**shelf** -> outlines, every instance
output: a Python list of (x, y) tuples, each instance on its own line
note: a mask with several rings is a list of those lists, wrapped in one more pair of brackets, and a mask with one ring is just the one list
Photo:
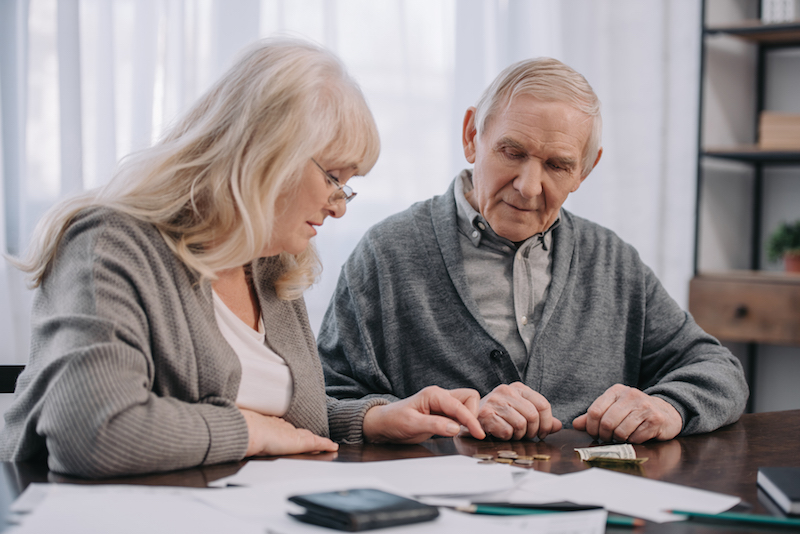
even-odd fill
[(704, 149), (702, 153), (703, 157), (711, 157), (755, 163), (761, 162), (766, 163), (800, 163), (800, 150), (766, 150), (761, 148), (756, 145), (741, 145), (743, 146), (725, 147), (712, 147)]
[(737, 37), (753, 43), (772, 45), (800, 45), (800, 21), (786, 22), (788, 23), (765, 24), (757, 20), (747, 20), (737, 24), (722, 26), (705, 27), (705, 34), (710, 35), (723, 34)]
[(782, 271), (748, 270), (731, 270), (729, 271), (708, 271), (699, 273), (694, 277), (697, 279), (726, 281), (749, 282), (776, 284), (782, 284), (790, 286), (800, 286), (800, 273), (794, 273)]
[(689, 310), (699, 325), (710, 334), (722, 340), (732, 341), (792, 345), (800, 345), (800, 274), (762, 271), (733, 271), (720, 273), (699, 273), (690, 283)]

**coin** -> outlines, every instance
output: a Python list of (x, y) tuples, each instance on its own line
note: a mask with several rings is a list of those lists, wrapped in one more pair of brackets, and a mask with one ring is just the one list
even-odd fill
[(537, 455), (533, 455), (533, 459), (536, 460), (543, 460), (545, 461), (550, 460), (551, 456), (546, 454), (535, 454)]
[(489, 454), (482, 454), (478, 453), (480, 454), (473, 454), (472, 457), (476, 459), (483, 460), (493, 460), (493, 455)]
[(531, 466), (535, 463), (533, 459), (526, 459), (518, 458), (514, 460), (514, 464), (518, 465)]
[(518, 457), (518, 455), (516, 452), (509, 450), (503, 450), (497, 452), (497, 456), (500, 458), (509, 458), (513, 459)]
[(493, 459), (483, 459), (476, 463), (481, 464), (493, 464), (498, 463)]
[(498, 463), (511, 464), (515, 461), (514, 460), (510, 458), (497, 458), (495, 461)]

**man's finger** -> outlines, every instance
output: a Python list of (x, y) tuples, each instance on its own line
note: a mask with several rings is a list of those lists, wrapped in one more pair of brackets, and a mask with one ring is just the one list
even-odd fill
[(656, 437), (659, 428), (651, 424), (646, 419), (634, 429), (634, 431), (628, 434), (625, 440), (631, 443), (642, 443)]
[(572, 425), (575, 430), (584, 431), (586, 430), (588, 415), (584, 413), (573, 420)]
[(617, 390), (611, 388), (608, 389), (592, 403), (586, 413), (587, 417), (586, 432), (595, 437), (599, 437), (601, 433), (601, 422), (605, 414), (618, 398)]
[(627, 441), (629, 438), (644, 422), (640, 412), (630, 410), (621, 406), (623, 403), (618, 402), (608, 410), (606, 416), (610, 419), (607, 430), (605, 429), (608, 434), (607, 441), (613, 440), (623, 442)]
[(549, 434), (560, 430), (562, 426), (561, 422), (553, 417), (551, 405), (544, 396), (528, 387), (518, 389), (522, 398), (531, 403), (538, 412), (538, 420), (536, 426), (528, 428), (527, 438), (539, 437), (541, 440)]
[(521, 439), (525, 437), (534, 437), (539, 430), (541, 418), (540, 414), (535, 405), (521, 395), (515, 394), (505, 402), (507, 403), (499, 404), (496, 409), (497, 414), (508, 422), (513, 427), (513, 439)]
[(510, 423), (493, 411), (490, 411), (480, 418), (483, 428), (487, 434), (501, 440), (509, 440), (513, 438), (514, 432), (514, 428)]
[(517, 388), (512, 385), (500, 385), (482, 400), (479, 412), (479, 419), (485, 430), (497, 438), (507, 440), (524, 438), (532, 425), (538, 431), (539, 414), (534, 405), (520, 395)]

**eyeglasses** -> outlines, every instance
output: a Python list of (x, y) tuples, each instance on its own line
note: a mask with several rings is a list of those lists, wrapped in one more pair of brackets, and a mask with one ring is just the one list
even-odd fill
[(315, 164), (324, 174), (329, 182), (336, 187), (337, 190), (333, 193), (329, 199), (329, 203), (335, 203), (343, 199), (348, 204), (357, 194), (350, 186), (340, 184), (338, 179), (325, 170), (314, 158), (310, 158)]

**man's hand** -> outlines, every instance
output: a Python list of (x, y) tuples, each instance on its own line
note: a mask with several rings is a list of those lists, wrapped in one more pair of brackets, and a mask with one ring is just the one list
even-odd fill
[(469, 389), (446, 390), (436, 386), (428, 386), (411, 397), (386, 405), (376, 406), (368, 410), (363, 420), (363, 432), (366, 440), (373, 442), (388, 442), (409, 444), (422, 442), (434, 435), (453, 436), (458, 434), (462, 425), (466, 426), (472, 436), (478, 439), (483, 439), (485, 435), (476, 417), (479, 399), (479, 395), (476, 391)]
[(573, 427), (578, 430), (584, 430), (593, 437), (601, 441), (612, 441), (640, 443), (653, 439), (664, 441), (672, 439), (680, 433), (683, 424), (681, 416), (672, 405), (660, 398), (650, 396), (638, 389), (615, 383), (594, 401), (585, 414), (578, 417), (573, 421)]
[(504, 384), (497, 387), (481, 400), (477, 418), (486, 432), (499, 439), (506, 440), (538, 437), (541, 439), (562, 429), (562, 422), (553, 417), (550, 404), (542, 395), (520, 382), (516, 382), (508, 385)]
[(330, 452), (338, 450), (338, 445), (329, 439), (317, 435), (306, 429), (298, 429), (286, 421), (278, 417), (267, 416), (250, 410), (239, 408), (247, 423), (249, 438), (246, 456), (270, 456), (318, 452)]

